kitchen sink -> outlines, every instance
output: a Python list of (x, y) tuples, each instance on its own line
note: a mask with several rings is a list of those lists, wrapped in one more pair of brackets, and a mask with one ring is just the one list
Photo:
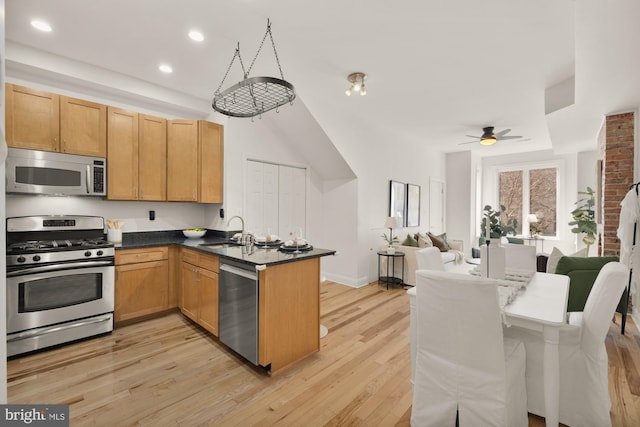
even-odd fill
[(209, 243), (199, 244), (198, 246), (206, 247), (214, 249), (222, 249), (232, 247), (236, 247), (243, 246), (242, 244), (235, 242), (226, 242), (222, 243)]

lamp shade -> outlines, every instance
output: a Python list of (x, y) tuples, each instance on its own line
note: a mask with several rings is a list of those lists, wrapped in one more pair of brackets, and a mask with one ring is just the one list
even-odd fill
[(529, 214), (527, 217), (527, 222), (530, 223), (537, 223), (538, 221), (537, 216), (534, 214)]
[(398, 228), (398, 222), (396, 217), (388, 217), (385, 222), (384, 227), (387, 228)]

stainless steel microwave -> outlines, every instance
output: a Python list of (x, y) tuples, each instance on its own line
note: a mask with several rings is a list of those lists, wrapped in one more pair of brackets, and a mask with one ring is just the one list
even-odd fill
[(102, 196), (106, 195), (106, 159), (95, 157), (40, 151), (14, 148), (9, 148), (6, 163), (6, 193), (42, 194), (47, 195)]

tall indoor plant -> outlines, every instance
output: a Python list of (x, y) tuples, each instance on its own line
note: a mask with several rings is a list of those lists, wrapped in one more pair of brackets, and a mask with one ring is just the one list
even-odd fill
[(501, 221), (501, 215), (506, 212), (506, 208), (504, 205), (500, 205), (500, 210), (496, 211), (489, 205), (485, 205), (483, 211), (483, 215), (481, 223), (481, 230), (479, 242), (480, 245), (484, 244), (486, 239), (487, 221), (490, 229), (490, 238), (499, 238), (511, 234), (515, 235), (517, 226), (517, 219), (513, 218), (508, 218), (506, 224)]
[(594, 208), (595, 204), (595, 194), (593, 188), (587, 187), (586, 191), (577, 193), (583, 196), (585, 196), (576, 202), (577, 207), (571, 213), (573, 221), (567, 223), (574, 228), (571, 229), (572, 233), (580, 234), (580, 233), (584, 234), (582, 241), (586, 246), (587, 255), (588, 255), (590, 246), (596, 242), (597, 226), (595, 219), (595, 212)]

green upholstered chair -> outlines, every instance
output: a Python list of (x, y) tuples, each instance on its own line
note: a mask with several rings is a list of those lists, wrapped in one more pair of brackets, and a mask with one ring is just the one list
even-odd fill
[[(578, 257), (564, 256), (559, 259), (555, 273), (569, 276), (570, 280), (570, 285), (567, 312), (582, 312), (592, 287), (601, 268), (606, 264), (613, 261), (619, 261), (618, 256), (598, 257)], [(622, 314), (622, 322), (621, 333), (624, 334), (628, 305), (628, 297), (626, 288), (615, 311)]]

